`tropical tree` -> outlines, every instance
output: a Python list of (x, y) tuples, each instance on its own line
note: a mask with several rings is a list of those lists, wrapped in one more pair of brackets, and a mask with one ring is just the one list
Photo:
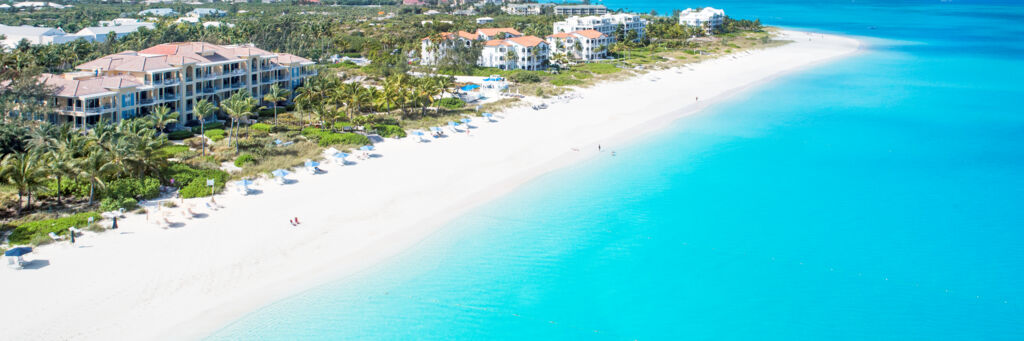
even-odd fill
[(287, 100), (290, 95), (290, 91), (280, 88), (275, 82), (270, 88), (263, 98), (264, 101), (270, 102), (273, 107), (274, 113), (274, 124), (277, 125), (277, 118), (278, 110), (277, 112), (278, 102)]
[(63, 146), (60, 147), (49, 152), (49, 161), (47, 164), (47, 172), (54, 177), (56, 181), (56, 187), (57, 203), (60, 204), (62, 200), (62, 179), (76, 176), (75, 169), (75, 165), (74, 150), (68, 149)]
[(179, 114), (177, 111), (172, 112), (170, 108), (166, 106), (160, 106), (155, 108), (150, 117), (152, 124), (157, 131), (164, 132), (167, 127), (178, 122)]
[(0, 178), (13, 186), (17, 189), (18, 200), (16, 212), (20, 215), (22, 209), (21, 202), (23, 197), (27, 196), (27, 200), (25, 208), (30, 208), (33, 193), (46, 188), (45, 181), (48, 175), (45, 164), (46, 162), (44, 154), (38, 151), (29, 151), (31, 152), (20, 153), (7, 155), (0, 163)]
[(111, 162), (107, 152), (100, 148), (94, 148), (88, 155), (78, 161), (75, 168), (79, 178), (88, 181), (90, 185), (89, 198), (89, 206), (93, 204), (96, 189), (105, 187), (104, 177), (108, 174), (112, 173), (116, 170), (117, 165)]
[(218, 108), (213, 103), (205, 99), (200, 99), (196, 104), (194, 108), (194, 114), (199, 118), (200, 122), (201, 137), (202, 149), (202, 155), (206, 157), (205, 150), (206, 152), (205, 122), (205, 118), (210, 116)]
[(240, 120), (242, 120), (249, 116), (254, 114), (253, 110), (257, 107), (257, 100), (251, 96), (250, 92), (244, 91), (238, 91), (222, 103), (222, 108), (232, 119), (233, 134), (231, 140), (235, 145), (235, 150), (238, 154), (238, 133), (237, 131), (240, 126)]

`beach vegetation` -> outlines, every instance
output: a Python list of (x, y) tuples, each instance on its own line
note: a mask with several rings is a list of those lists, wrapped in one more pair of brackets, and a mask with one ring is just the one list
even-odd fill
[(178, 131), (173, 131), (167, 134), (167, 138), (170, 140), (183, 140), (187, 138), (193, 137), (193, 133), (189, 130), (176, 130)]
[(11, 232), (8, 236), (8, 242), (13, 245), (26, 244), (31, 244), (38, 245), (48, 243), (53, 240), (47, 235), (51, 232), (58, 235), (68, 235), (68, 227), (85, 227), (90, 224), (90, 218), (95, 222), (103, 219), (97, 212), (85, 212), (64, 217), (24, 222), (25, 223), (15, 223), (16, 227)]

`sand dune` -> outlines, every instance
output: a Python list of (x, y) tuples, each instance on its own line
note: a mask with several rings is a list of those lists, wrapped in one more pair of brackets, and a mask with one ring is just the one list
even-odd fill
[[(567, 103), (549, 102), (549, 110), (514, 109), (501, 114), (496, 122), (475, 121), (470, 132), (418, 144), (413, 139), (389, 140), (377, 146), (378, 157), (346, 166), (324, 165), (327, 174), (313, 175), (297, 172), (294, 183), (282, 186), (263, 180), (254, 187), (262, 193), (245, 197), (229, 192), (216, 198), (225, 208), (191, 220), (183, 219), (178, 208), (170, 218), (180, 226), (164, 230), (134, 214), (119, 222), (121, 229), (82, 237), (74, 247), (64, 243), (40, 247), (26, 259), (47, 260), (49, 265), (34, 270), (0, 271), (0, 292), (4, 293), (5, 308), (0, 313), (4, 339), (60, 340), (67, 339), (197, 339), (256, 308), (313, 286), (341, 278), (407, 250), (452, 219), (534, 177), (571, 162), (598, 155), (596, 144), (611, 148), (661, 125), (656, 122), (678, 118), (781, 74), (856, 52), (860, 42), (845, 37), (785, 31), (796, 42), (784, 46), (718, 59), (687, 67), (653, 72), (627, 81), (604, 84), (577, 92), (583, 97)], [(295, 228), (287, 220), (298, 216), (302, 224)]]

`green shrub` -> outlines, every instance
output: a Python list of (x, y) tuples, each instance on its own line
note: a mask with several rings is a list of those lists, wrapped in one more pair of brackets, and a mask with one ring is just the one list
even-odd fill
[(460, 109), (464, 107), (466, 103), (462, 99), (451, 97), (443, 98), (436, 102), (441, 107), (452, 110)]
[(84, 227), (88, 225), (88, 220), (91, 216), (96, 222), (103, 218), (97, 213), (91, 212), (77, 214), (67, 217), (29, 222), (17, 226), (12, 233), (7, 237), (10, 244), (26, 244), (32, 242), (37, 244), (51, 240), (46, 234), (53, 232), (59, 235), (67, 235), (69, 226)]
[(521, 70), (515, 72), (510, 75), (509, 79), (515, 82), (520, 83), (537, 83), (541, 81), (540, 76), (536, 72), (526, 71)]
[(269, 124), (263, 123), (256, 123), (250, 126), (250, 128), (254, 130), (262, 131), (268, 133), (273, 129), (273, 126)]
[[(61, 182), (61, 195), (64, 197), (88, 197), (89, 193), (89, 183), (85, 181), (66, 178), (63, 178)], [(51, 180), (47, 182), (48, 193), (53, 196), (56, 196), (57, 184), (55, 180)]]
[(104, 197), (119, 200), (129, 198), (147, 200), (158, 197), (160, 193), (159, 189), (160, 183), (156, 178), (147, 177), (142, 179), (130, 178), (123, 178), (108, 182), (103, 194)]
[(339, 131), (343, 131), (345, 127), (353, 127), (356, 125), (351, 122), (336, 122), (334, 125), (334, 129)]
[[(205, 126), (205, 130), (208, 131), (212, 129), (220, 129), (224, 127), (224, 124), (220, 122), (208, 122), (203, 126)], [(198, 134), (202, 132), (203, 128), (199, 127), (201, 126), (198, 126), (191, 128), (193, 133)]]
[(380, 124), (372, 126), (374, 130), (375, 129), (379, 135), (383, 137), (396, 138), (403, 138), (407, 136), (405, 130), (398, 126), (394, 125), (387, 125)]
[(167, 138), (171, 140), (182, 140), (193, 136), (193, 133), (189, 130), (177, 130), (179, 131), (174, 131), (167, 134)]
[(255, 162), (255, 158), (251, 154), (245, 153), (238, 156), (234, 162), (235, 167), (243, 167), (248, 163), (253, 163)]
[(224, 130), (222, 129), (211, 129), (213, 130), (208, 130), (205, 132), (205, 136), (211, 139), (212, 141), (217, 142), (224, 139), (226, 134)]
[(100, 210), (105, 212), (108, 211), (114, 211), (118, 210), (122, 208), (129, 212), (139, 207), (136, 200), (132, 198), (104, 198), (101, 202), (100, 206)]
[(223, 189), (226, 182), (229, 178), (229, 173), (216, 169), (209, 169), (193, 168), (185, 164), (179, 163), (173, 163), (164, 170), (164, 178), (169, 179), (174, 179), (174, 186), (180, 187), (179, 194), (184, 198), (190, 198), (210, 195), (210, 189), (206, 184), (206, 179), (215, 179), (215, 185), (214, 191), (219, 192)]
[(166, 158), (173, 157), (181, 153), (190, 150), (189, 146), (185, 145), (166, 145), (168, 146), (160, 147), (160, 151), (163, 157)]

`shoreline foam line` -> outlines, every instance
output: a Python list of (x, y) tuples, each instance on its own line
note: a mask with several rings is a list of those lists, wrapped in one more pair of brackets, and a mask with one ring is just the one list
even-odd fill
[[(7, 337), (35, 339), (199, 339), (261, 307), (331, 281), (342, 279), (405, 252), (463, 213), (507, 193), (542, 174), (596, 155), (596, 145), (614, 146), (636, 138), (665, 125), (656, 123), (677, 119), (784, 74), (858, 52), (861, 42), (847, 37), (786, 31), (781, 34), (795, 42), (734, 57), (728, 56), (683, 68), (655, 71), (627, 80), (602, 84), (577, 91), (583, 97), (567, 103), (550, 103), (549, 110), (511, 109), (496, 123), (477, 122), (471, 135), (460, 134), (426, 143), (416, 143), (412, 139), (386, 142), (375, 151), (382, 156), (351, 166), (326, 166), (327, 175), (296, 175), (297, 184), (281, 185), (262, 179), (254, 186), (263, 192), (246, 198), (233, 193), (219, 196), (217, 201), (225, 207), (204, 217), (188, 220), (183, 228), (161, 229), (136, 214), (119, 221), (119, 230), (83, 237), (74, 248), (65, 243), (38, 248), (32, 258), (50, 260), (50, 266), (35, 270), (0, 272), (0, 290), (13, 294), (4, 303), (15, 308), (0, 312)], [(303, 223), (293, 228), (287, 220), (297, 216)]]

